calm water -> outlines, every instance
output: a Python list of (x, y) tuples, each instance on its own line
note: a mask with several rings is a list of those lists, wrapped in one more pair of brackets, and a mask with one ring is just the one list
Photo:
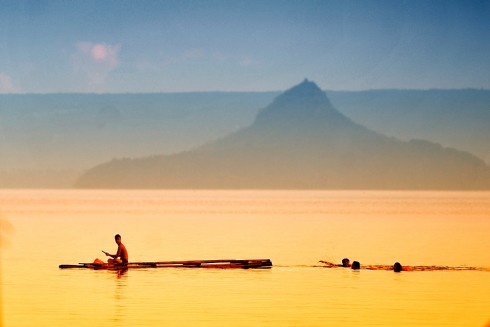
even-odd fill
[[(439, 271), (394, 273), (390, 271), (353, 270), (338, 268), (329, 269), (320, 267), (319, 260), (339, 262), (344, 257), (360, 261), (361, 265), (376, 264), (433, 265), (490, 267), (490, 192), (382, 192), (287, 191), (0, 191), (0, 210), (3, 238), (1, 256), (1, 313), (4, 326), (203, 326), (394, 326), (487, 326), (490, 322), (490, 271)], [(165, 269), (131, 270), (122, 275), (110, 271), (58, 270), (58, 264), (93, 261), (97, 257), (105, 259), (100, 250), (115, 252), (113, 236), (120, 233), (133, 261), (241, 258), (270, 258), (275, 266), (268, 270), (231, 270)]]

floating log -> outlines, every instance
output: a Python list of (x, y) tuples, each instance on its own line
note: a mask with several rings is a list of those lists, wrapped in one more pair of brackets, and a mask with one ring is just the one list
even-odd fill
[(59, 269), (72, 269), (76, 268), (81, 269), (90, 269), (99, 270), (103, 269), (108, 270), (114, 270), (146, 268), (219, 268), (223, 269), (238, 268), (244, 269), (261, 268), (268, 268), (272, 267), (272, 263), (270, 259), (219, 259), (217, 260), (199, 260), (177, 261), (167, 261), (145, 262), (132, 262), (125, 264), (111, 264), (113, 265), (94, 263), (79, 263), (78, 265), (66, 264), (59, 265)]

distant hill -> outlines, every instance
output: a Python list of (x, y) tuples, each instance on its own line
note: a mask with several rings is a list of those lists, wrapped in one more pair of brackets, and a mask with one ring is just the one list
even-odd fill
[[(157, 154), (172, 154), (187, 151), (251, 125), (259, 111), (273, 101), (279, 92), (199, 92), (193, 93), (116, 94), (0, 94), (0, 188), (61, 187), (71, 187), (77, 176), (90, 167), (117, 158), (139, 158)], [(490, 163), (490, 90), (381, 90), (359, 91), (327, 91), (328, 97), (338, 111), (360, 124), (378, 132), (406, 141), (416, 138), (423, 139), (472, 153)]]
[(270, 93), (221, 92), (201, 93), (109, 94), (44, 94), (0, 95), (0, 169), (85, 169), (98, 163), (120, 157), (144, 156), (156, 153), (165, 154), (180, 152), (225, 135), (248, 125), (252, 122), (258, 109), (268, 104), (273, 97)]
[(344, 114), (367, 127), (387, 135), (406, 140), (414, 138), (421, 138), (473, 153), (490, 164), (490, 90), (462, 89), (458, 90), (376, 90), (352, 92), (327, 92), (334, 105)]
[(253, 124), (218, 140), (192, 150), (172, 155), (155, 156), (136, 159), (118, 159), (99, 165), (87, 171), (77, 182), (77, 187), (88, 188), (255, 188), (340, 189), (490, 189), (490, 169), (482, 160), (468, 153), (447, 148), (428, 141), (417, 140), (406, 142), (382, 135), (354, 122), (334, 108), (324, 92), (314, 82), (306, 81), (277, 96), (272, 103), (259, 112)]
[(121, 157), (147, 156), (155, 153), (166, 154), (181, 152), (230, 133), (250, 124), (253, 120), (258, 109), (270, 102), (275, 94), (269, 93), (223, 92), (208, 92), (204, 93), (112, 94), (0, 94), (0, 188), (64, 188), (71, 187), (79, 175), (88, 168), (102, 162)]

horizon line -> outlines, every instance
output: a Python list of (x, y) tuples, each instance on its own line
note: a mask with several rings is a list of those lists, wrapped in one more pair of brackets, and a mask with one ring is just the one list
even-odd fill
[[(41, 95), (39, 96), (48, 95), (146, 95), (169, 94), (198, 94), (221, 93), (229, 93), (227, 94), (238, 93), (244, 94), (249, 93), (281, 93), (287, 91), (289, 88), (282, 90), (273, 90), (251, 91), (230, 90), (230, 91), (219, 90), (197, 91), (151, 91), (133, 92), (129, 91), (123, 92), (85, 92), (81, 91), (55, 92), (18, 92), (0, 93), (0, 96), (20, 96)], [(490, 88), (476, 87), (454, 88), (437, 88), (382, 88), (360, 89), (356, 90), (340, 89), (332, 90), (334, 89), (320, 89), (324, 92), (351, 92), (349, 93), (364, 92), (391, 91), (421, 91), (419, 92), (429, 91), (490, 91)]]

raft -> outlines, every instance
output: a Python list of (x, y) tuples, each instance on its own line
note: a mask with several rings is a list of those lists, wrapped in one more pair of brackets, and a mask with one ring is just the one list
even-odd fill
[(148, 268), (215, 268), (228, 269), (237, 268), (246, 269), (269, 268), (273, 267), (270, 259), (219, 259), (217, 260), (199, 260), (177, 261), (138, 262), (132, 262), (125, 264), (90, 263), (68, 264), (63, 264), (59, 265), (59, 269), (82, 269), (105, 270), (143, 269)]

